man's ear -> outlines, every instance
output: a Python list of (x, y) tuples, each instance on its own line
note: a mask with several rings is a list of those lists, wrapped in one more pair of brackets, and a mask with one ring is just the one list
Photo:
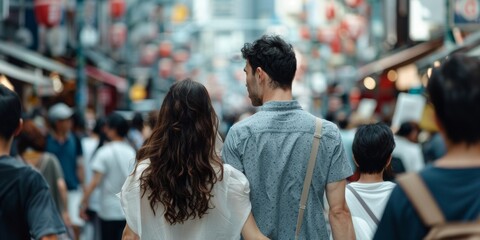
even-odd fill
[(262, 71), (261, 67), (257, 67), (255, 70), (255, 77), (258, 77), (259, 81), (260, 80), (264, 77), (262, 76), (263, 74), (263, 69)]
[(391, 154), (387, 163), (385, 166), (389, 166), (391, 163), (393, 155)]
[(20, 133), (23, 127), (23, 119), (19, 119), (19, 124), (17, 128), (15, 130), (13, 136), (18, 136)]

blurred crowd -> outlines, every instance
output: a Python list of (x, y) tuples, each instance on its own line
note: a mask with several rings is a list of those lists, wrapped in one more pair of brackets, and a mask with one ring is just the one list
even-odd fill
[[(105, 117), (97, 117), (90, 111), (85, 112), (85, 122), (80, 113), (62, 102), (52, 105), (49, 109), (39, 108), (23, 114), (23, 128), (18, 136), (14, 140), (11, 151), (12, 155), (39, 170), (48, 182), (56, 206), (68, 228), (70, 237), (77, 239), (81, 236), (85, 239), (100, 239), (99, 229), (109, 227), (102, 225), (102, 221), (120, 221), (119, 229), (123, 230), (125, 225), (123, 213), (115, 195), (119, 192), (125, 178), (132, 170), (136, 153), (150, 133), (158, 113), (154, 111), (145, 116), (140, 113), (121, 115), (117, 113), (113, 113)], [(107, 162), (124, 158), (124, 168)], [(95, 176), (94, 171), (101, 172), (103, 176)], [(110, 182), (101, 181), (102, 178), (111, 179)], [(97, 182), (91, 186), (93, 179)], [(101, 191), (107, 192), (102, 195)]]

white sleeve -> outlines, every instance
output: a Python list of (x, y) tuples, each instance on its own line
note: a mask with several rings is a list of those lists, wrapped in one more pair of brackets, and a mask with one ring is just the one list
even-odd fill
[(231, 222), (233, 226), (238, 226), (238, 232), (242, 232), (241, 231), (251, 211), (251, 203), (249, 197), (250, 190), (248, 181), (244, 174), (239, 171), (231, 166), (225, 163), (224, 167), (224, 171), (229, 173), (230, 175), (227, 180), (228, 182), (228, 201), (231, 208), (231, 215), (232, 217)]
[(120, 199), (127, 223), (134, 233), (140, 236), (142, 235), (141, 230), (141, 218), (142, 220), (141, 211), (141, 198), (140, 177), (142, 173), (148, 165), (146, 164), (140, 164), (134, 173), (128, 176), (121, 190), (120, 195)]
[(92, 167), (91, 165), (92, 170), (97, 172), (104, 173), (107, 171), (108, 167), (106, 161), (105, 161), (108, 156), (106, 156), (106, 150), (108, 150), (108, 146), (104, 146), (100, 148), (99, 148), (95, 155), (93, 156), (92, 163)]

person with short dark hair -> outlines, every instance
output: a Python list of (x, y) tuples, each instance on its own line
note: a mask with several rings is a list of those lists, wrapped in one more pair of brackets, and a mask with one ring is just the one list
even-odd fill
[(19, 134), (22, 128), (21, 109), (21, 103), (17, 94), (0, 84), (0, 187), (0, 234), (0, 238), (12, 240), (21, 239), (57, 239), (57, 235), (67, 232), (50, 193), (48, 185), (40, 173), (36, 171), (24, 163), (10, 156), (9, 155), (13, 137)]
[(114, 113), (107, 117), (105, 132), (110, 142), (100, 147), (93, 157), (91, 167), (94, 174), (89, 184), (86, 189), (80, 206), (81, 210), (80, 214), (83, 219), (88, 220), (86, 213), (88, 206), (90, 197), (94, 189), (100, 188), (100, 207), (97, 213), (100, 219), (101, 231), (101, 239), (105, 240), (114, 239), (121, 239), (122, 233), (126, 223), (124, 214), (121, 207), (120, 202), (116, 194), (120, 192), (122, 186), (126, 179), (133, 169), (136, 152), (126, 139), (129, 127), (127, 120), (118, 113)]
[(144, 122), (142, 114), (138, 112), (136, 112), (133, 117), (131, 121), (130, 128), (128, 132), (127, 138), (130, 142), (134, 148), (136, 150), (140, 149), (144, 142), (144, 138), (142, 134), (144, 127)]
[[(264, 36), (251, 43), (245, 43), (241, 51), (246, 64), (244, 69), (248, 94), (253, 106), (262, 106), (260, 111), (232, 126), (227, 135), (223, 149), (222, 156), (225, 162), (244, 172), (251, 185), (252, 210), (261, 231), (271, 239), (294, 239), (296, 232), (296, 225), (303, 183), (305, 178), (317, 120), (315, 116), (303, 110), (298, 101), (292, 98), (292, 83), (295, 76), (297, 63), (293, 47), (278, 36)], [(334, 239), (354, 239), (354, 232), (350, 214), (345, 199), (346, 178), (352, 175), (352, 169), (347, 159), (338, 128), (332, 122), (320, 120), (323, 127), (310, 190), (308, 196), (307, 205), (300, 232), (300, 239), (329, 239), (329, 233), (322, 208), (324, 192), (330, 205), (329, 218)]]
[(33, 120), (29, 119), (24, 121), (22, 130), (17, 137), (17, 141), (18, 157), (39, 171), (48, 183), (51, 193), (58, 210), (62, 215), (64, 222), (67, 227), (71, 227), (69, 214), (67, 207), (67, 197), (68, 193), (62, 169), (56, 156), (45, 151), (45, 137), (36, 125)]
[(418, 134), (420, 133), (420, 129), (417, 123), (412, 121), (406, 121), (401, 124), (398, 130), (395, 135), (395, 139), (396, 147), (393, 152), (394, 157), (399, 159), (402, 165), (406, 172), (417, 172), (421, 170), (425, 167), (425, 162), (423, 156), (422, 148), (418, 142)]
[[(380, 219), (391, 192), (396, 185), (391, 182), (383, 180), (383, 174), (391, 162), (393, 149), (395, 148), (395, 144), (392, 131), (385, 123), (377, 123), (375, 124), (365, 125), (358, 127), (355, 136), (352, 147), (354, 161), (360, 174), (359, 181), (351, 183), (347, 185), (346, 196), (346, 200), (351, 211), (357, 239), (371, 239), (376, 230), (379, 218)], [(361, 202), (363, 201), (366, 206)]]
[[(434, 107), (437, 125), (446, 142), (447, 152), (443, 157), (435, 161), (432, 165), (427, 167), (418, 174), (430, 192), (447, 222), (469, 222), (478, 221), (480, 214), (480, 104), (480, 62), (478, 58), (459, 54), (450, 56), (438, 67), (434, 67), (427, 86), (428, 95)], [(394, 189), (388, 202), (374, 239), (423, 239), (431, 229), (424, 224), (401, 187), (397, 185)]]

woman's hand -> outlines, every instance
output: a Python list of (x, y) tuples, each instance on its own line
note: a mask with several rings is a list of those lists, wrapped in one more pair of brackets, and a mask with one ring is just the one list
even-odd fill
[(241, 233), (244, 239), (247, 240), (269, 240), (269, 238), (268, 238), (261, 233), (258, 227), (252, 214), (253, 213), (250, 213), (242, 229), (242, 231)]

